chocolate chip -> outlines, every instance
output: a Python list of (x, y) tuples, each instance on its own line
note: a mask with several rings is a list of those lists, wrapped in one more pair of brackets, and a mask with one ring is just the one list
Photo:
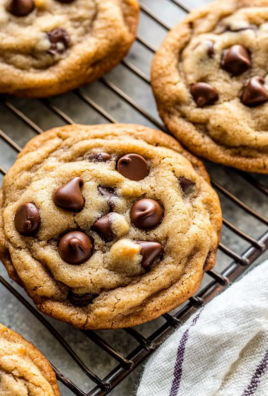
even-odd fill
[(163, 218), (163, 210), (159, 203), (151, 199), (142, 199), (135, 203), (132, 208), (130, 212), (130, 217), (133, 224), (137, 227), (141, 229), (151, 229), (159, 225)]
[(108, 242), (112, 241), (115, 237), (115, 236), (112, 229), (112, 224), (110, 218), (110, 217), (113, 212), (112, 212), (101, 218), (94, 223), (91, 230), (97, 232), (100, 237), (106, 241), (104, 242)]
[(66, 184), (62, 186), (55, 191), (53, 195), (53, 200), (56, 205), (66, 210), (78, 212), (82, 210), (84, 207), (85, 202), (81, 192), (81, 189), (84, 183), (80, 177), (76, 177)]
[(29, 14), (34, 10), (35, 6), (34, 0), (9, 0), (7, 4), (6, 5), (6, 10), (13, 15), (19, 17), (27, 16)]
[(137, 154), (132, 153), (124, 156), (120, 158), (117, 164), (117, 170), (120, 174), (129, 179), (133, 181), (139, 181), (143, 179), (148, 176), (149, 170), (148, 164), (144, 157), (141, 156)]
[(75, 306), (80, 307), (82, 308), (87, 306), (92, 303), (93, 299), (97, 297), (99, 295), (87, 293), (83, 294), (75, 294), (74, 292), (70, 291), (68, 295), (68, 300)]
[(55, 0), (61, 3), (67, 3), (65, 4), (70, 3), (71, 3), (75, 0)]
[(15, 218), (15, 225), (16, 229), (21, 235), (28, 236), (34, 235), (38, 230), (40, 226), (40, 221), (41, 223), (39, 209), (32, 203), (25, 203), (20, 206), (16, 213)]
[(218, 100), (218, 94), (216, 90), (210, 85), (206, 83), (202, 82), (200, 82), (191, 86), (191, 87), (190, 91), (197, 105), (197, 107), (202, 107), (204, 106), (213, 104), (214, 102)]
[(208, 41), (207, 43), (208, 47), (207, 51), (209, 58), (213, 58), (214, 54), (214, 47), (215, 43), (212, 41)]
[(136, 243), (140, 245), (141, 249), (140, 254), (141, 254), (143, 258), (141, 264), (142, 268), (148, 269), (153, 263), (155, 259), (161, 255), (163, 249), (161, 244), (156, 242), (142, 241), (137, 241)]
[(87, 261), (91, 257), (93, 248), (92, 243), (89, 237), (85, 233), (78, 231), (72, 231), (63, 236), (63, 237), (60, 241), (58, 249), (60, 255), (63, 260), (68, 263), (74, 265), (78, 265), (83, 263)]
[(106, 162), (111, 160), (111, 155), (107, 153), (95, 153), (93, 154), (87, 155), (85, 159), (92, 162)]
[(107, 198), (110, 208), (110, 210), (113, 210), (114, 208), (114, 203), (112, 202), (112, 198), (115, 197), (116, 197), (115, 190), (113, 188), (109, 188), (100, 186), (98, 186), (98, 190), (99, 192), (103, 197)]
[(181, 188), (183, 192), (187, 192), (189, 189), (195, 185), (195, 183), (188, 179), (184, 177), (180, 177), (179, 179), (179, 183)]
[(252, 78), (251, 78), (244, 89), (241, 99), (242, 103), (247, 106), (250, 107), (254, 107), (262, 104), (268, 101), (268, 93), (264, 85), (265, 84), (265, 80), (261, 77), (256, 76)]
[(237, 76), (243, 73), (248, 70), (251, 66), (250, 56), (248, 50), (244, 47), (241, 45), (235, 45), (226, 51), (225, 51), (222, 62), (222, 68), (228, 72), (235, 76)]
[(63, 53), (65, 50), (69, 45), (69, 40), (70, 42), (69, 36), (66, 30), (62, 28), (57, 28), (47, 33), (49, 40), (51, 44), (50, 48), (48, 51), (49, 54), (54, 55), (58, 53)]

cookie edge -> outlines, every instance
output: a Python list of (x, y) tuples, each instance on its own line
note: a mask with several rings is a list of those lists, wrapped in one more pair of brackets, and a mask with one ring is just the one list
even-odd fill
[(34, 344), (26, 340), (20, 335), (16, 332), (7, 328), (4, 325), (0, 324), (0, 333), (3, 338), (10, 342), (23, 344), (26, 348), (26, 352), (29, 357), (38, 368), (43, 376), (51, 386), (55, 396), (60, 396), (60, 393), (55, 373), (52, 368), (46, 357), (34, 346)]

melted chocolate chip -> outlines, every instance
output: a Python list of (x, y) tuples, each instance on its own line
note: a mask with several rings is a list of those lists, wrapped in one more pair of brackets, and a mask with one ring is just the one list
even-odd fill
[(9, 0), (6, 6), (6, 10), (13, 15), (19, 17), (27, 16), (29, 14), (34, 10), (35, 6), (34, 0)]
[(245, 88), (242, 95), (241, 100), (243, 104), (249, 107), (254, 107), (262, 104), (268, 101), (268, 93), (264, 85), (265, 84), (265, 80), (261, 77), (256, 76), (252, 78), (251, 78)]
[(163, 210), (159, 203), (151, 199), (142, 199), (135, 203), (132, 208), (130, 212), (130, 217), (133, 224), (138, 228), (148, 230), (146, 229), (151, 229), (159, 225), (163, 218)]
[(228, 72), (235, 76), (237, 76), (243, 73), (248, 70), (251, 66), (250, 56), (248, 50), (244, 47), (241, 45), (233, 45), (229, 50), (225, 51), (222, 62), (222, 68)]
[(148, 164), (144, 157), (141, 156), (137, 154), (132, 153), (124, 156), (120, 158), (117, 164), (117, 170), (120, 174), (129, 179), (135, 181), (139, 181), (143, 179), (148, 176), (149, 170)]
[(87, 306), (92, 303), (93, 299), (97, 297), (97, 295), (95, 294), (86, 293), (84, 294), (76, 294), (71, 291), (70, 291), (68, 295), (68, 300), (75, 306), (80, 307), (82, 308)]
[(71, 3), (75, 0), (55, 0), (61, 3), (67, 3), (65, 4)]
[(140, 254), (141, 254), (143, 258), (141, 264), (142, 268), (148, 269), (153, 263), (155, 259), (161, 255), (163, 249), (161, 244), (156, 242), (142, 241), (137, 241), (136, 243), (140, 245), (141, 249)]
[(107, 197), (109, 199), (110, 199), (115, 196), (114, 190), (113, 188), (109, 188), (100, 186), (99, 185), (98, 190), (102, 196)]
[(76, 177), (66, 184), (62, 186), (55, 191), (53, 195), (53, 200), (56, 205), (66, 210), (78, 212), (82, 210), (84, 207), (85, 202), (81, 192), (81, 189), (84, 183), (80, 177)]
[(216, 90), (210, 85), (206, 83), (202, 82), (200, 82), (191, 86), (191, 87), (190, 91), (193, 97), (193, 98), (197, 105), (197, 107), (202, 107), (204, 106), (213, 104), (214, 102), (218, 100), (218, 94)]
[(111, 160), (111, 155), (107, 153), (93, 153), (95, 154), (88, 155), (86, 158), (86, 160), (93, 162), (106, 162)]
[(114, 206), (114, 202), (113, 204), (112, 199), (114, 197), (116, 197), (115, 190), (113, 188), (109, 188), (100, 186), (98, 186), (98, 190), (100, 194), (104, 197), (108, 199), (109, 207), (110, 205), (110, 210), (113, 210)]
[(38, 230), (40, 226), (40, 222), (41, 222), (39, 210), (33, 203), (25, 203), (20, 206), (16, 213), (15, 218), (15, 225), (16, 229), (21, 235), (28, 236), (34, 235)]
[(78, 265), (83, 263), (87, 261), (91, 257), (93, 248), (92, 243), (89, 237), (85, 233), (78, 231), (72, 231), (63, 236), (63, 237), (60, 241), (58, 249), (60, 255), (63, 260), (67, 263), (74, 265)]
[(68, 48), (70, 39), (68, 34), (66, 30), (62, 28), (57, 28), (47, 33), (49, 40), (51, 44), (50, 48), (48, 51), (49, 54), (54, 55), (58, 53), (62, 53)]
[(228, 25), (224, 27), (224, 32), (238, 32), (248, 30), (255, 30), (256, 28), (256, 26), (254, 25), (249, 25), (241, 27), (237, 27), (237, 28), (232, 27), (229, 25)]
[(181, 188), (183, 192), (187, 192), (189, 189), (195, 185), (195, 183), (188, 179), (184, 177), (180, 177), (179, 179), (179, 183)]
[(209, 58), (213, 58), (214, 54), (214, 47), (215, 43), (212, 41), (208, 41), (208, 47), (207, 51)]
[(94, 223), (92, 227), (92, 230), (98, 233), (98, 234), (105, 242), (109, 242), (113, 240), (115, 237), (115, 236), (112, 229), (112, 224), (110, 219), (110, 215), (114, 212), (112, 212), (101, 218)]

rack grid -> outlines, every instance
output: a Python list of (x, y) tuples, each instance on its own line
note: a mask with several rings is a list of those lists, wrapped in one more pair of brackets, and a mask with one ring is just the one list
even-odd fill
[[(10, 292), (40, 321), (55, 338), (81, 369), (96, 385), (86, 393), (83, 391), (53, 365), (54, 369), (59, 380), (77, 396), (103, 396), (108, 394), (125, 378), (159, 347), (165, 338), (171, 334), (191, 315), (200, 307), (208, 302), (244, 273), (268, 248), (268, 219), (250, 207), (218, 182), (212, 179), (213, 187), (222, 194), (235, 205), (266, 226), (267, 230), (261, 238), (256, 239), (246, 233), (227, 220), (223, 219), (224, 225), (239, 237), (251, 245), (242, 255), (237, 253), (223, 243), (219, 244), (219, 250), (233, 261), (223, 272), (210, 271), (206, 272), (212, 281), (195, 295), (190, 298), (186, 304), (176, 312), (162, 315), (166, 322), (147, 338), (133, 328), (123, 329), (140, 344), (126, 357), (118, 352), (94, 331), (82, 331), (85, 335), (118, 362), (117, 367), (110, 372), (105, 378), (101, 379), (96, 373), (89, 369), (76, 353), (53, 326), (4, 278), (0, 276), (0, 283)], [(168, 133), (164, 125), (141, 106), (115, 84), (105, 77), (98, 81), (149, 121), (157, 128)], [(4, 106), (37, 134), (41, 134), (43, 130), (32, 120), (12, 103), (8, 97), (0, 96), (0, 103)], [(109, 122), (116, 123), (116, 119), (80, 88), (72, 92), (77, 98), (93, 109)], [(75, 124), (74, 120), (57, 106), (49, 99), (41, 99), (40, 102), (67, 124)], [(253, 187), (268, 197), (268, 189), (253, 176), (242, 172), (232, 170)], [(150, 84), (150, 78), (129, 60), (125, 59), (120, 63), (146, 84)], [(171, 28), (163, 21), (145, 4), (141, 4), (141, 12), (167, 31)], [(18, 153), (21, 151), (21, 147), (7, 135), (4, 131), (0, 128), (0, 139), (5, 141), (10, 147)], [(139, 34), (136, 40), (153, 54), (157, 49)], [(185, 12), (189, 11), (182, 1), (174, 0), (168, 0)], [(0, 174), (5, 175), (6, 171), (0, 164)]]

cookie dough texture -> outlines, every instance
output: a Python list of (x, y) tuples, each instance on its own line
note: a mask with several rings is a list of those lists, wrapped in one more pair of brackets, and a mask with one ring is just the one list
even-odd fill
[[(112, 125), (84, 126), (76, 125), (53, 129), (35, 138), (28, 143), (4, 179), (1, 195), (0, 236), (0, 256), (11, 278), (21, 284), (42, 312), (83, 329), (116, 328), (132, 326), (155, 318), (181, 304), (196, 292), (202, 280), (204, 271), (214, 267), (221, 228), (221, 212), (218, 197), (210, 185), (208, 176), (202, 163), (181, 147), (174, 139), (163, 133), (139, 125), (116, 124)], [(62, 260), (58, 252), (58, 243), (63, 234), (76, 229), (86, 233), (94, 242), (94, 254), (82, 265), (70, 265)], [(131, 206), (142, 198), (157, 200), (165, 210), (161, 224), (150, 230), (141, 230), (132, 224), (130, 218)], [(85, 207), (78, 213), (67, 211), (56, 206), (53, 201), (54, 191), (75, 177), (80, 177), (85, 181), (81, 191), (85, 200)], [(32, 237), (25, 237), (19, 234), (14, 226), (14, 217), (19, 207), (26, 202), (33, 202), (40, 210), (41, 224), (38, 233)], [(130, 153), (135, 153), (144, 157), (149, 163), (149, 175), (141, 181), (133, 181), (122, 176), (116, 169), (118, 158)], [(100, 186), (114, 191), (112, 212), (119, 215), (112, 215), (112, 225), (117, 237), (111, 242), (106, 242), (90, 228), (97, 220), (111, 211), (109, 200), (100, 194)], [(148, 241), (162, 243), (163, 255), (157, 258), (147, 272), (141, 265), (141, 247), (134, 241)], [(85, 307), (81, 308), (73, 305), (68, 298), (70, 292), (76, 295), (91, 294), (95, 299)], [(102, 162), (90, 161), (97, 153), (109, 153), (111, 161)], [(179, 181), (182, 177), (192, 181), (192, 186), (183, 193)]]
[[(5, 8), (6, 0), (0, 0), (0, 92), (29, 97), (43, 97), (65, 92), (86, 83), (92, 82), (117, 65), (127, 52), (135, 38), (138, 19), (139, 9), (138, 0), (75, 0), (70, 3), (66, 3), (53, 0), (35, 0), (36, 7), (30, 14), (24, 17), (17, 17), (9, 13)], [(68, 47), (54, 54), (48, 52), (50, 48), (49, 33), (58, 28), (64, 29), (69, 37)]]
[[(169, 129), (180, 142), (196, 154), (216, 162), (248, 171), (264, 173), (268, 173), (268, 103), (253, 107), (246, 106), (240, 101), (243, 90), (250, 78), (257, 76), (264, 78), (267, 85), (268, 57), (268, 0), (219, 0), (189, 14), (185, 20), (173, 28), (164, 41), (156, 55), (152, 67), (152, 84), (160, 115)], [(221, 67), (224, 51), (235, 45), (243, 45), (249, 52), (252, 66), (246, 71), (238, 76), (234, 76)], [(199, 82), (204, 82), (209, 84), (218, 92), (219, 98), (214, 104), (198, 108), (190, 92), (191, 86)]]
[(60, 396), (55, 374), (46, 358), (41, 353), (33, 344), (27, 341), (17, 333), (0, 324), (0, 394), (4, 396)]

